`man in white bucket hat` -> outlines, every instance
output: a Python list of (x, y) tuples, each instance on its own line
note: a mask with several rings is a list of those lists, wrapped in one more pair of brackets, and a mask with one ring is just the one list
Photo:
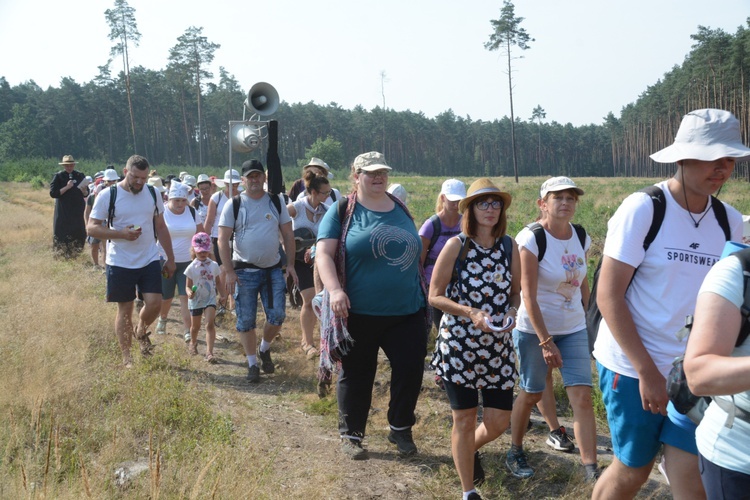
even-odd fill
[[(705, 498), (699, 472), (694, 424), (673, 409), (666, 392), (666, 379), (675, 357), (683, 354), (686, 345), (673, 335), (683, 326), (686, 316), (693, 313), (699, 288), (710, 267), (719, 259), (726, 241), (742, 241), (742, 216), (737, 210), (713, 197), (730, 177), (736, 162), (750, 158), (750, 149), (741, 143), (739, 121), (729, 112), (716, 109), (701, 109), (689, 113), (683, 118), (673, 144), (650, 156), (656, 162), (678, 164), (674, 177), (655, 185), (661, 190), (634, 193), (625, 199), (609, 222), (596, 298), (602, 317), (594, 350), (602, 395), (612, 436), (615, 458), (596, 483), (592, 498), (633, 498), (646, 481), (662, 444), (666, 471), (674, 498)], [(665, 207), (662, 221), (650, 246), (644, 244), (660, 206)]]
[(225, 279), (226, 275), (219, 252), (218, 243), (218, 221), (225, 203), (233, 197), (239, 194), (239, 189), (241, 182), (241, 178), (239, 172), (234, 169), (227, 169), (224, 175), (222, 183), (223, 189), (217, 191), (211, 196), (209, 201), (204, 224), (204, 229), (206, 233), (210, 234), (213, 245), (213, 252), (215, 260), (222, 270), (221, 274), (217, 280), (217, 290), (219, 294), (219, 299), (217, 315), (225, 314), (227, 303), (229, 299), (225, 284)]

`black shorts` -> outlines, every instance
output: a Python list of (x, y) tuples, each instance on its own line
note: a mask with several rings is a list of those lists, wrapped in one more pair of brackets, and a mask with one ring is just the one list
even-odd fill
[[(460, 410), (476, 408), (478, 405), (478, 394), (480, 390), (473, 388), (469, 388), (459, 385), (453, 383), (443, 379), (445, 389), (450, 401), (450, 406), (452, 410)], [(508, 411), (512, 411), (513, 399), (513, 388), (507, 390), (497, 389), (481, 389), (482, 395), (483, 407)]]
[(294, 268), (298, 278), (298, 287), (300, 291), (315, 287), (314, 286), (313, 271), (312, 265), (301, 262), (295, 260)]
[(141, 294), (148, 293), (156, 293), (161, 295), (162, 287), (161, 265), (159, 260), (155, 260), (143, 268), (133, 269), (107, 265), (106, 270), (107, 281), (106, 298), (106, 302), (115, 302), (120, 303), (133, 301), (136, 297), (136, 286)]

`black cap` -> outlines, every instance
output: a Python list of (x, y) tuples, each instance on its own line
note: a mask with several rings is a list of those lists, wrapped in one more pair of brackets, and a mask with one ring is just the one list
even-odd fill
[(265, 174), (264, 166), (259, 160), (254, 159), (246, 161), (242, 164), (242, 175), (243, 177), (252, 172), (256, 171)]

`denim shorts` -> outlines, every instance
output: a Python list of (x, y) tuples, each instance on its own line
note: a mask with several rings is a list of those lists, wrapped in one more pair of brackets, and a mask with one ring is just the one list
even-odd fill
[(106, 265), (107, 286), (106, 291), (106, 301), (121, 303), (134, 301), (136, 297), (136, 286), (140, 293), (156, 293), (161, 294), (161, 266), (159, 260), (154, 260), (145, 267), (137, 269), (132, 269), (115, 266)]
[(670, 445), (693, 454), (697, 454), (694, 432), (672, 422), (668, 416), (652, 413), (643, 409), (638, 379), (613, 372), (597, 362), (597, 367), (602, 398), (606, 408), (614, 454), (626, 466), (636, 468), (648, 465), (655, 457), (663, 443)]
[(286, 284), (283, 273), (280, 267), (269, 269), (240, 269), (236, 271), (238, 281), (235, 290), (235, 299), (236, 305), (235, 310), (237, 317), (236, 328), (240, 333), (256, 329), (256, 321), (258, 298), (259, 293), (265, 313), (267, 322), (272, 325), (281, 326), (285, 318), (285, 294)]
[(162, 300), (168, 300), (173, 299), (175, 295), (175, 285), (177, 288), (177, 295), (182, 296), (186, 295), (186, 277), (184, 273), (191, 262), (176, 263), (176, 269), (170, 278), (164, 278), (162, 275)]
[[(577, 386), (592, 386), (591, 361), (589, 350), (587, 330), (585, 329), (570, 334), (553, 336), (553, 340), (561, 353), (563, 362), (560, 370), (564, 387)], [(519, 363), (519, 387), (528, 393), (539, 393), (544, 391), (548, 368), (543, 356), (543, 349), (539, 344), (539, 339), (535, 333), (527, 333), (514, 329), (513, 334), (514, 345)]]

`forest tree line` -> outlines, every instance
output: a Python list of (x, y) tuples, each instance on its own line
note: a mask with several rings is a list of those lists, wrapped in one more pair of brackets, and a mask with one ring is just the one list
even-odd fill
[[(204, 80), (198, 87), (185, 82), (188, 76), (172, 67), (157, 72), (140, 66), (129, 69), (129, 82), (135, 126), (132, 134), (124, 71), (113, 77), (107, 64), (91, 82), (81, 83), (64, 77), (58, 87), (41, 88), (31, 80), (12, 87), (0, 76), (0, 162), (25, 158), (57, 158), (64, 154), (120, 165), (134, 152), (145, 156), (155, 165), (226, 167), (228, 160), (227, 121), (242, 119), (242, 104), (247, 94), (240, 83), (222, 67), (216, 82)], [(647, 156), (672, 142), (683, 114), (693, 109), (713, 107), (731, 110), (741, 121), (743, 142), (750, 144), (750, 17), (735, 33), (699, 26), (691, 52), (655, 83), (647, 88), (635, 102), (623, 107), (618, 118), (610, 112), (601, 123), (581, 126), (543, 121), (543, 96), (534, 118), (515, 118), (519, 174), (585, 176), (670, 176), (674, 167), (654, 163)], [(450, 109), (432, 118), (416, 112), (387, 109), (344, 109), (337, 104), (289, 103), (282, 100), (275, 114), (262, 118), (279, 120), (279, 153), (283, 166), (297, 165), (315, 141), (330, 138), (340, 143), (344, 163), (363, 151), (380, 150), (401, 173), (443, 176), (513, 176), (509, 117), (486, 122), (456, 115)], [(738, 165), (737, 175), (748, 178), (747, 162)], [(232, 163), (242, 162), (236, 152)], [(347, 165), (331, 164), (339, 170)]]

